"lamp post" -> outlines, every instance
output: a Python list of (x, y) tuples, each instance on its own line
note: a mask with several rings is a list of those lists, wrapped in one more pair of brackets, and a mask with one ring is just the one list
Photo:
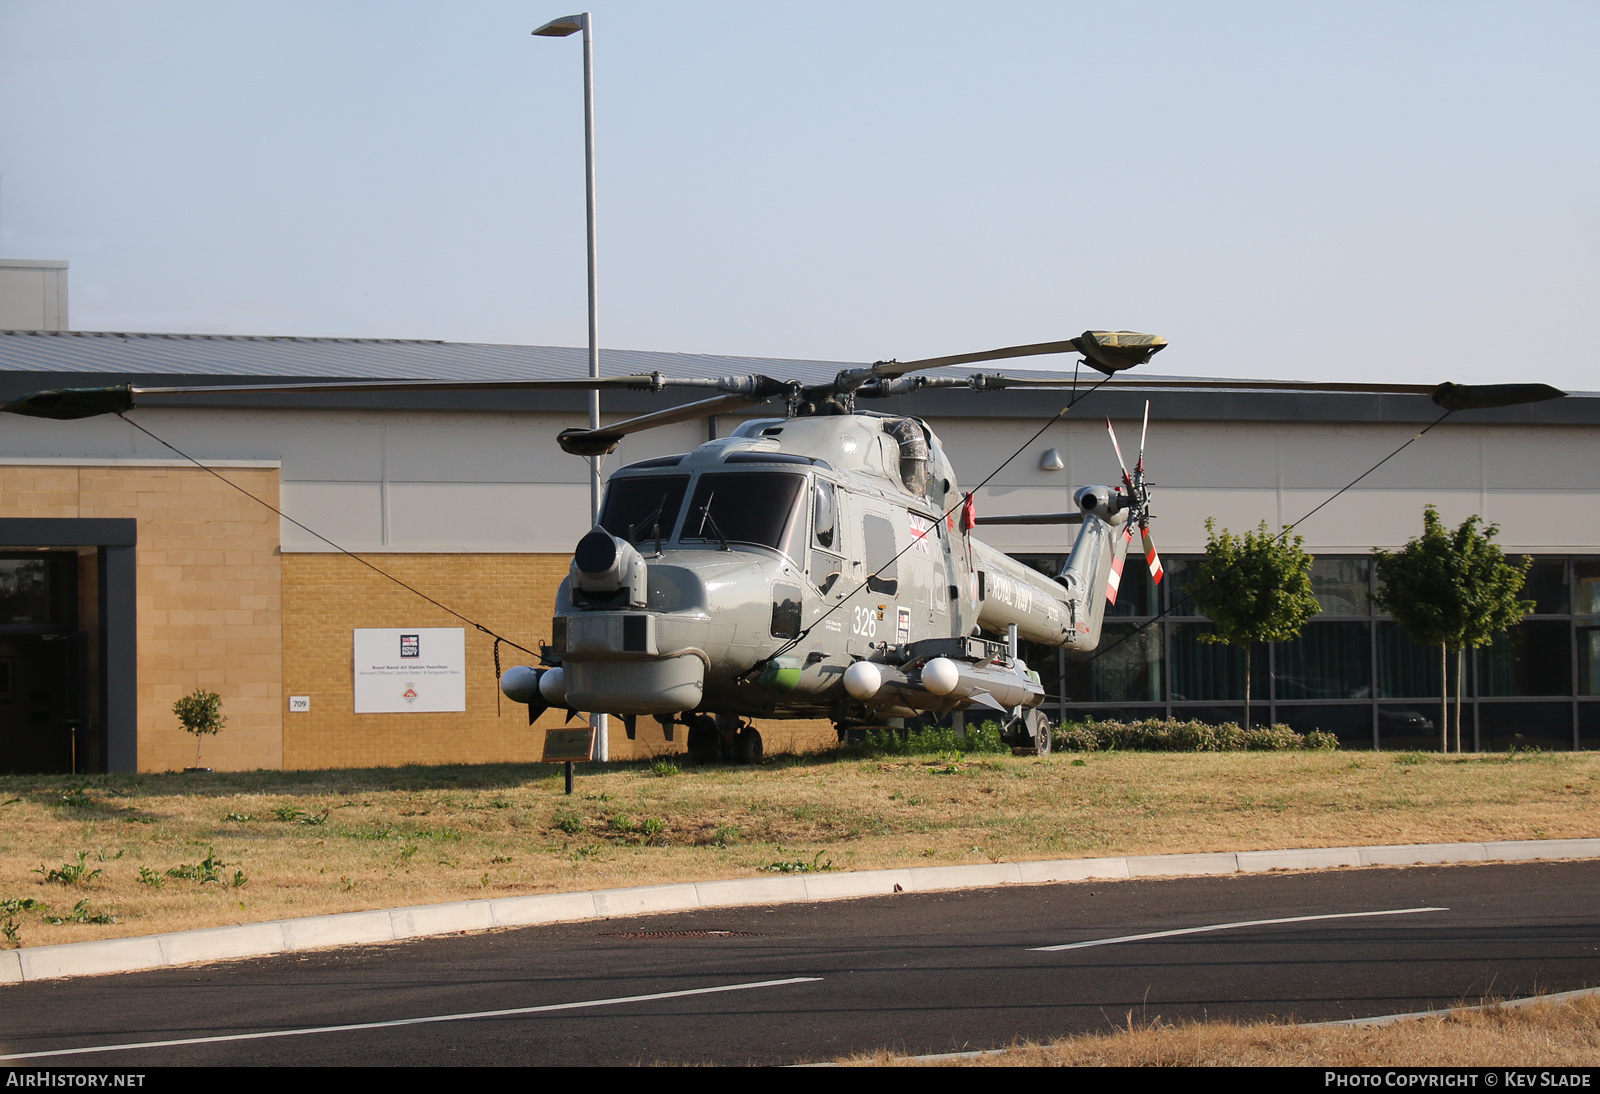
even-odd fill
[[(600, 377), (597, 314), (597, 263), (592, 52), (592, 15), (586, 12), (553, 20), (532, 31), (533, 36), (564, 37), (582, 31), (584, 88), (587, 252), (588, 336), (588, 361), (590, 378)], [(597, 526), (601, 491), (599, 456), (590, 456), (590, 527)], [(602, 763), (609, 759), (608, 736), (608, 717), (604, 714), (591, 714), (591, 722), (596, 732), (594, 759)], [(589, 428), (598, 430), (600, 423), (598, 389), (589, 392)]]

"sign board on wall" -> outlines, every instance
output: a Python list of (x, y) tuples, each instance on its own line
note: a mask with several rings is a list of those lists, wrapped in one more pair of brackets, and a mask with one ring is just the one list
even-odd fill
[(465, 712), (465, 648), (463, 628), (406, 628), (402, 629), (354, 629), (354, 712), (360, 713)]

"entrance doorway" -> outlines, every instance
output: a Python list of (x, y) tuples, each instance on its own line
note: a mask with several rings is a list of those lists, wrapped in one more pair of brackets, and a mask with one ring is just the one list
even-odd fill
[(0, 518), (0, 774), (75, 774), (136, 770), (135, 520)]
[[(0, 551), (0, 771), (11, 774), (75, 773), (103, 766), (83, 731), (93, 728), (87, 715), (94, 707), (93, 673), (84, 672), (92, 638), (81, 627), (86, 616), (92, 623), (98, 604), (80, 605), (80, 567), (94, 571), (96, 550), (88, 547), (82, 556), (77, 550)], [(96, 582), (86, 590), (93, 599)]]

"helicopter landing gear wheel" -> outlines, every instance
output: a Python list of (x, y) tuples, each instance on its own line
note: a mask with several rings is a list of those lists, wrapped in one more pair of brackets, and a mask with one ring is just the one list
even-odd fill
[(1048, 755), (1052, 746), (1052, 727), (1048, 718), (1041, 710), (1034, 708), (1025, 711), (1008, 724), (1002, 738), (1012, 745), (1013, 753), (1017, 755)]
[(713, 763), (721, 758), (721, 734), (714, 717), (707, 715), (692, 715), (687, 718), (688, 734), (686, 745), (689, 756), (695, 763), (706, 764)]
[(759, 764), (763, 757), (763, 743), (760, 733), (752, 726), (746, 725), (739, 730), (735, 739), (733, 755), (735, 762), (742, 764)]
[(1034, 753), (1039, 756), (1049, 755), (1052, 748), (1052, 732), (1053, 728), (1049, 719), (1041, 710), (1033, 709), (1024, 714), (1023, 722), (1032, 740)]

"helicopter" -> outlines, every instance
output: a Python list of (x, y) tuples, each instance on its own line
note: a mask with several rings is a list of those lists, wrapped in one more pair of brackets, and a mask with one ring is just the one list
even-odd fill
[[(619, 716), (631, 740), (641, 717), (656, 719), (668, 738), (683, 724), (689, 753), (698, 760), (758, 761), (764, 744), (751, 719), (829, 719), (843, 738), (921, 717), (975, 712), (1000, 722), (1002, 738), (1020, 751), (1046, 754), (1052, 743), (1041, 680), (1018, 653), (1022, 639), (1089, 659), (1099, 646), (1106, 605), (1113, 602), (1136, 528), (1152, 578), (1161, 580), (1144, 459), (1149, 410), (1131, 471), (1108, 420), (1121, 485), (1085, 485), (1072, 492), (1072, 510), (1054, 514), (978, 515), (935, 432), (921, 418), (864, 409), (857, 403), (931, 388), (1076, 390), (1077, 383), (1056, 376), (948, 375), (953, 366), (1045, 354), (1075, 353), (1108, 381), (1166, 348), (1165, 338), (1136, 332), (1089, 330), (1075, 338), (944, 357), (845, 368), (821, 384), (763, 376), (671, 377), (658, 373), (616, 377), (485, 381), (395, 380), (160, 387), (126, 386), (38, 391), (0, 409), (55, 420), (124, 413), (144, 398), (213, 392), (303, 394), (437, 390), (713, 389), (715, 396), (596, 428), (562, 430), (557, 439), (564, 451), (587, 458), (609, 454), (634, 432), (782, 400), (784, 415), (747, 419), (731, 434), (682, 453), (629, 464), (611, 474), (595, 526), (578, 538), (538, 665), (512, 666), (499, 679), (503, 695), (528, 707), (529, 724), (551, 708)], [(1541, 384), (1431, 386), (1157, 378), (1135, 381), (1140, 388), (1350, 391), (1429, 395), (1445, 412), (1555, 398), (1565, 393)], [(1013, 560), (973, 534), (987, 524), (1056, 524), (1078, 528), (1065, 563), (1052, 575)]]
[[(1039, 709), (1046, 692), (1018, 654), (1018, 638), (1091, 651), (1097, 643), (1105, 600), (1096, 593), (1119, 567), (1127, 541), (1113, 530), (1144, 509), (1103, 486), (1077, 492), (1080, 511), (1050, 518), (1082, 525), (1073, 555), (1054, 583), (971, 536), (978, 522), (935, 432), (921, 419), (859, 409), (855, 401), (930, 386), (1004, 384), (1002, 377), (928, 377), (916, 372), (959, 361), (944, 358), (844, 371), (829, 384), (785, 387), (786, 417), (747, 419), (729, 437), (708, 441), (688, 453), (631, 464), (611, 475), (596, 527), (578, 541), (567, 580), (559, 587), (547, 667), (514, 669), (502, 679), (503, 692), (536, 712), (549, 705), (619, 714), (631, 739), (640, 715), (688, 727), (688, 752), (697, 759), (759, 760), (764, 746), (749, 718), (828, 718), (843, 738), (908, 717), (980, 708), (997, 714), (1016, 745), (1048, 753), (1051, 727)], [(1166, 344), (1155, 335), (1086, 331), (1073, 345), (1108, 375), (1144, 361)], [(597, 431), (569, 430), (559, 438), (564, 450), (585, 456), (613, 450), (632, 423)]]

